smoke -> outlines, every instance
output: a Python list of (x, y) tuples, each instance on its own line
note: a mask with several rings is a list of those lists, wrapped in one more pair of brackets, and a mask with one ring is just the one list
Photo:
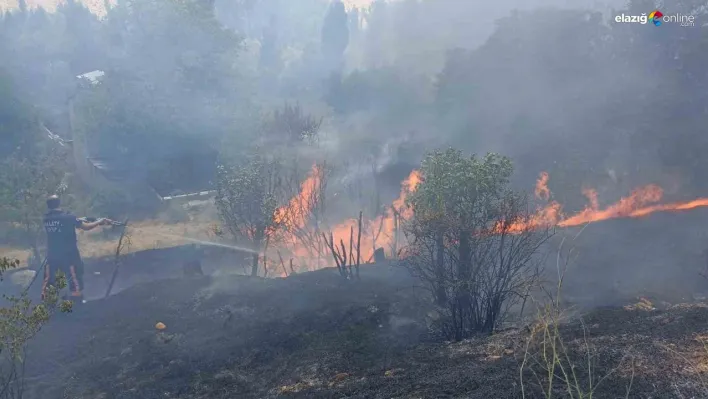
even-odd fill
[[(639, 187), (654, 184), (661, 188), (665, 203), (687, 202), (699, 196), (700, 184), (679, 165), (667, 165), (661, 158), (672, 139), (645, 140), (643, 134), (652, 128), (652, 117), (666, 106), (649, 81), (675, 89), (667, 71), (675, 69), (669, 58), (660, 58), (650, 45), (669, 42), (670, 29), (612, 24), (610, 8), (622, 8), (624, 1), (514, 0), (481, 3), (452, 0), (349, 2), (348, 40), (340, 70), (332, 73), (330, 60), (324, 59), (322, 30), (330, 2), (322, 0), (268, 0), (236, 1), (216, 0), (214, 15), (224, 32), (213, 33), (208, 17), (190, 19), (175, 10), (134, 2), (137, 11), (119, 3), (104, 21), (76, 25), (78, 36), (108, 38), (99, 46), (76, 46), (87, 50), (61, 65), (72, 65), (71, 77), (97, 68), (107, 72), (101, 83), (74, 93), (80, 122), (87, 135), (88, 158), (116, 154), (116, 147), (137, 156), (117, 161), (144, 174), (109, 172), (116, 185), (148, 175), (171, 191), (200, 191), (213, 183), (214, 176), (192, 174), (204, 163), (213, 166), (213, 154), (243, 154), (256, 142), (263, 116), (286, 102), (299, 103), (308, 114), (323, 118), (318, 146), (286, 144), (285, 149), (305, 172), (315, 162), (325, 160), (336, 167), (329, 183), (331, 220), (348, 221), (364, 208), (373, 218), (401, 195), (400, 185), (430, 149), (451, 146), (473, 153), (500, 152), (515, 161), (514, 187), (532, 194), (539, 172), (549, 172), (549, 191), (569, 215), (583, 210), (588, 204), (586, 189), (593, 188), (598, 206), (603, 209)], [(672, 214), (592, 224), (577, 242), (592, 253), (577, 260), (578, 270), (597, 270), (598, 277), (664, 276), (665, 265), (692, 262), (700, 243), (692, 234), (699, 230), (699, 222)], [(58, 94), (60, 86), (39, 88), (35, 75), (27, 75), (28, 92)], [(27, 47), (25, 61), (40, 53)], [(613, 272), (595, 267), (610, 264)], [(669, 236), (676, 246), (664, 245)], [(652, 252), (651, 261), (640, 257)], [(66, 97), (55, 108), (65, 107)]]

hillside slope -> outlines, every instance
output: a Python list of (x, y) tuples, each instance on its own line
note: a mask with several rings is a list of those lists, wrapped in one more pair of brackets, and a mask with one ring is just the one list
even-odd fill
[[(28, 371), (29, 398), (252, 398), (289, 397), (305, 398), (330, 397), (369, 398), (520, 398), (519, 369), (523, 360), (529, 329), (509, 329), (495, 335), (457, 343), (426, 343), (425, 307), (407, 274), (396, 268), (380, 265), (363, 268), (361, 283), (345, 282), (331, 269), (280, 279), (261, 279), (238, 276), (161, 281), (133, 287), (105, 300), (90, 302), (72, 314), (59, 316), (43, 331), (30, 348)], [(700, 337), (708, 334), (708, 306), (701, 304), (675, 306), (658, 311), (644, 301), (641, 306), (597, 310), (584, 316), (584, 324), (572, 320), (561, 329), (570, 356), (582, 371), (590, 352), (595, 382), (607, 374), (596, 392), (596, 397), (623, 397), (631, 384), (631, 397), (676, 397), (676, 391), (687, 397), (706, 397), (707, 390), (703, 380), (708, 358)], [(528, 373), (526, 398), (541, 397), (533, 388), (534, 377)], [(168, 325), (161, 333), (153, 327), (158, 320)], [(578, 372), (581, 385), (587, 384), (587, 372)], [(561, 398), (564, 387), (557, 386)]]

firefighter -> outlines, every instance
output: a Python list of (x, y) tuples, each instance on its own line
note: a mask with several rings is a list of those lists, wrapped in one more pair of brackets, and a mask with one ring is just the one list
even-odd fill
[(76, 228), (86, 231), (92, 230), (99, 226), (106, 225), (112, 222), (108, 219), (99, 219), (93, 222), (88, 222), (78, 219), (75, 215), (60, 209), (60, 200), (58, 196), (52, 195), (46, 201), (48, 210), (43, 219), (44, 228), (47, 234), (47, 259), (41, 297), (44, 299), (48, 285), (54, 284), (55, 274), (61, 270), (67, 278), (71, 299), (79, 302), (83, 302), (83, 264), (77, 244)]

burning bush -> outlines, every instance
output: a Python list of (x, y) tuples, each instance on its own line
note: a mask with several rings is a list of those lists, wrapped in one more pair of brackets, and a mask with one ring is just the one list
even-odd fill
[(323, 225), (326, 225), (326, 197), (327, 183), (332, 170), (326, 162), (314, 163), (305, 180), (300, 181), (298, 172), (296, 168), (290, 168), (289, 176), (285, 180), (288, 194), (291, 198), (287, 203), (277, 209), (274, 214), (275, 221), (283, 226), (278, 235), (278, 242), (286, 248), (291, 256), (296, 258), (303, 264), (314, 264), (318, 268), (322, 266), (322, 258), (326, 253), (326, 245), (322, 240)]
[(258, 276), (260, 251), (267, 248), (270, 239), (279, 226), (273, 216), (278, 204), (281, 188), (281, 166), (279, 162), (267, 159), (260, 155), (253, 155), (248, 161), (233, 165), (220, 165), (218, 169), (216, 203), (220, 217), (228, 231), (236, 241), (246, 241), (248, 246), (253, 250), (252, 276)]
[[(273, 247), (284, 245), (295, 258), (307, 253), (307, 259), (319, 258), (325, 249), (320, 240), (320, 226), (324, 214), (326, 182), (331, 170), (325, 161), (315, 161), (309, 173), (302, 166), (306, 164), (312, 166), (313, 160), (299, 153), (311, 154), (317, 145), (321, 120), (305, 113), (298, 105), (286, 104), (265, 115), (252, 135), (257, 143), (236, 154), (222, 153), (222, 164), (218, 166), (216, 204), (224, 228), (235, 240), (245, 242), (252, 251), (253, 260), (251, 274), (257, 276), (262, 253), (264, 276), (268, 275), (267, 265), (269, 254), (272, 259), (275, 251), (282, 260), (279, 250), (273, 251)], [(288, 274), (281, 259), (284, 275)]]
[(413, 216), (404, 227), (410, 244), (404, 249), (407, 257), (404, 263), (414, 275), (421, 279), (432, 292), (439, 310), (438, 329), (448, 338), (459, 340), (478, 332), (491, 332), (499, 325), (509, 307), (518, 301), (538, 275), (538, 263), (535, 259), (540, 247), (549, 237), (549, 229), (518, 228), (519, 222), (528, 219), (526, 199), (510, 190), (507, 185), (513, 169), (510, 159), (491, 153), (480, 159), (474, 156), (467, 158), (459, 151), (451, 149), (444, 152), (435, 152), (428, 155), (421, 166), (422, 181), (406, 202), (413, 208)]

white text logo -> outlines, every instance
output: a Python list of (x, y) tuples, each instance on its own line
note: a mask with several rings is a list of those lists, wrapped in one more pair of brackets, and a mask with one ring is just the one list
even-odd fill
[(678, 24), (685, 27), (691, 27), (695, 26), (695, 16), (691, 15), (686, 15), (677, 13), (669, 15), (662, 14), (661, 12), (655, 11), (648, 15), (644, 13), (637, 15), (629, 15), (625, 14), (617, 15), (614, 19), (616, 23), (633, 23), (644, 24), (651, 23), (656, 26), (660, 26), (663, 24)]

